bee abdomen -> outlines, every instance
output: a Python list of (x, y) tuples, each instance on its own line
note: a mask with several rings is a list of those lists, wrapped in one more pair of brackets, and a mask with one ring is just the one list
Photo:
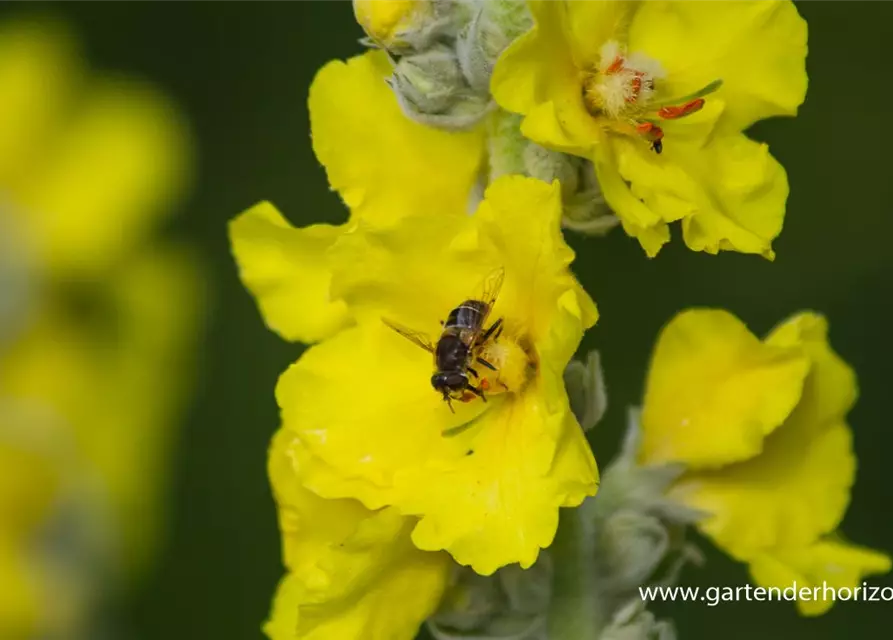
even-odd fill
[(444, 325), (444, 329), (449, 329), (453, 328), (462, 329), (471, 329), (475, 330), (480, 328), (485, 314), (487, 310), (487, 303), (476, 300), (467, 300), (451, 311)]

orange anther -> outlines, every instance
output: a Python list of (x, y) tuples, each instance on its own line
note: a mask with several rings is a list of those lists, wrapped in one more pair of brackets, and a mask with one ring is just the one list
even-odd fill
[(616, 73), (622, 69), (625, 63), (625, 59), (621, 56), (617, 56), (604, 72), (607, 74)]
[(625, 100), (627, 103), (631, 103), (636, 102), (639, 96), (642, 86), (642, 79), (641, 74), (636, 73), (638, 74), (632, 79), (631, 84), (631, 88), (632, 92), (630, 96), (626, 97)]
[(704, 98), (698, 98), (680, 106), (667, 106), (663, 107), (658, 110), (658, 116), (664, 119), (676, 119), (687, 116), (698, 111), (703, 108), (705, 102)]
[(646, 139), (653, 142), (661, 140), (664, 136), (662, 128), (650, 122), (641, 122), (636, 125), (636, 131)]

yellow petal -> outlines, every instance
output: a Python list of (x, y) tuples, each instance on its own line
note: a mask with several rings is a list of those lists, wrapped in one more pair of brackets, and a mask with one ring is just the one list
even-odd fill
[(273, 601), (272, 610), (268, 619), (263, 626), (263, 633), (272, 640), (297, 640), (296, 630), (298, 626), (299, 608), (302, 586), (298, 576), (294, 574), (288, 574), (279, 582)]
[[(661, 156), (650, 151), (647, 145), (633, 139), (620, 139), (615, 142), (619, 179), (607, 174), (612, 179), (608, 189), (602, 184), (607, 202), (623, 220), (640, 227), (649, 227), (646, 221), (656, 219), (666, 221), (682, 219), (684, 241), (693, 250), (714, 253), (724, 250), (761, 254), (772, 259), (771, 241), (781, 232), (789, 186), (784, 169), (769, 153), (766, 145), (756, 143), (739, 134), (716, 137), (704, 146), (679, 138), (672, 140), (668, 137)], [(609, 159), (602, 160), (596, 155), (600, 184)]]
[(283, 562), (288, 569), (300, 575), (302, 580), (311, 584), (323, 584), (328, 579), (318, 557), (320, 549), (326, 549), (351, 535), (360, 521), (373, 514), (359, 502), (351, 499), (329, 500), (320, 497), (302, 486), (311, 456), (294, 433), (281, 428), (274, 436), (270, 448), (268, 464), (268, 473), (277, 505), (282, 539)]
[(41, 158), (48, 140), (60, 123), (82, 74), (78, 51), (69, 33), (60, 23), (41, 21), (6, 21), (0, 28), (0, 182), (6, 190), (16, 192), (22, 180)]
[(755, 142), (742, 135), (717, 137), (701, 150), (681, 148), (686, 169), (704, 188), (706, 198), (696, 202), (697, 212), (683, 221), (683, 235), (686, 243), (692, 250), (716, 253), (720, 250), (733, 250), (744, 253), (759, 254), (773, 260), (772, 240), (781, 232), (789, 188), (785, 169), (769, 153), (767, 145)]
[[(581, 324), (581, 330), (594, 326), (598, 316), (595, 304), (568, 270), (575, 256), (564, 240), (560, 227), (562, 212), (561, 188), (557, 180), (550, 185), (534, 179), (517, 176), (506, 176), (495, 181), (487, 188), (484, 198), (472, 220), (478, 231), (482, 248), (492, 252), (506, 272), (505, 294), (500, 296), (504, 309), (511, 309), (513, 314), (522, 314), (527, 320), (527, 332), (534, 342), (541, 343), (550, 332), (553, 320), (560, 316), (557, 305), (566, 291), (573, 291), (578, 307), (574, 313)], [(579, 344), (582, 334), (570, 337), (557, 357), (562, 369)], [(498, 303), (492, 314), (497, 318), (501, 310)]]
[(422, 213), (433, 216), (462, 214), (466, 212), (472, 190), (478, 179), (483, 159), (484, 143), (483, 130), (452, 133), (420, 125), (403, 115), (393, 93), (384, 80), (392, 71), (384, 51), (372, 51), (344, 62), (332, 61), (319, 71), (310, 89), (309, 104), (314, 151), (325, 168), (332, 188), (338, 191), (353, 214), (378, 224), (386, 224), (407, 215)]
[[(598, 318), (596, 306), (567, 268), (574, 256), (560, 233), (561, 198), (559, 183), (549, 185), (532, 178), (506, 175), (490, 185), (476, 214), (452, 220), (422, 215), (409, 218), (389, 229), (352, 234), (340, 241), (332, 256), (335, 273), (332, 291), (345, 298), (355, 316), (378, 322), (385, 316), (436, 338), (440, 333), (440, 322), (462, 301), (478, 294), (484, 279), (496, 269), (503, 268), (506, 277), (490, 317), (504, 318), (507, 324), (522, 330), (536, 343), (550, 335), (553, 319), (559, 317), (559, 300), (566, 291), (574, 290), (581, 328), (592, 326)], [(569, 358), (579, 343), (579, 336), (567, 333), (560, 349), (555, 345), (557, 359)]]
[(544, 4), (555, 5), (555, 11), (565, 13), (565, 36), (569, 41), (578, 68), (583, 69), (597, 64), (601, 56), (601, 48), (605, 42), (619, 38), (628, 28), (641, 3), (622, 0), (607, 2), (579, 2), (572, 0), (559, 0), (555, 2), (548, 2)]
[[(559, 374), (542, 372), (551, 382), (548, 393), (527, 389), (518, 398), (494, 397), (487, 403), (458, 404), (454, 416), (429, 384), (433, 364), (430, 356), (383, 326), (372, 324), (349, 329), (311, 349), (284, 375), (277, 390), (285, 428), (296, 433), (311, 451), (346, 478), (365, 478), (365, 483), (347, 484), (310, 466), (306, 482), (329, 497), (355, 496), (374, 509), (388, 503), (423, 517), (414, 539), (422, 549), (447, 549), (460, 561), (488, 573), (509, 562), (532, 563), (540, 547), (548, 545), (554, 535), (558, 507), (575, 504), (594, 491), (596, 475), (591, 453), (568, 409)], [(486, 408), (486, 412), (463, 434), (444, 438), (443, 432), (471, 422)], [(377, 381), (371, 374), (384, 363), (386, 367)], [(344, 390), (351, 390), (350, 402), (344, 402)]]
[(413, 638), (421, 624), (436, 608), (449, 576), (450, 565), (448, 555), (420, 551), (411, 544), (410, 534), (414, 521), (399, 515), (393, 508), (372, 512), (354, 500), (324, 500), (301, 486), (303, 472), (302, 463), (307, 453), (293, 434), (282, 429), (274, 438), (270, 458), (270, 474), (280, 511), (285, 559), (292, 574), (283, 581), (274, 604), (272, 617), (265, 627), (266, 634), (275, 640), (343, 638), (349, 640)]
[(534, 564), (540, 549), (551, 545), (558, 525), (558, 507), (578, 506), (586, 496), (595, 494), (597, 483), (595, 462), (581, 429), (568, 409), (560, 376), (544, 372), (539, 388), (526, 391), (516, 398), (507, 398), (491, 408), (477, 420), (465, 456), (448, 461), (436, 460), (401, 473), (396, 479), (401, 510), (420, 515), (422, 519), (413, 533), (413, 541), (421, 549), (447, 549), (459, 564), (470, 565), (478, 574), (489, 575), (502, 566), (517, 562), (525, 569)]
[(781, 347), (761, 343), (742, 322), (727, 312), (707, 309), (686, 311), (678, 315), (662, 330), (653, 353), (647, 382), (642, 419), (642, 440), (639, 458), (646, 463), (684, 462), (694, 468), (719, 466), (753, 457), (762, 450), (764, 439), (786, 419), (800, 398), (809, 362), (798, 347)]
[(848, 426), (842, 423), (828, 425), (820, 431), (802, 429), (797, 423), (786, 423), (766, 439), (763, 452), (755, 458), (717, 470), (688, 474), (673, 490), (673, 495), (686, 504), (712, 514), (697, 526), (719, 546), (733, 557), (744, 559), (773, 548), (801, 546), (836, 528), (846, 510), (855, 473), (855, 459), (852, 448), (852, 437)]
[(347, 309), (343, 301), (332, 299), (329, 294), (331, 275), (327, 255), (328, 251), (344, 230), (340, 227), (325, 225), (314, 225), (299, 229), (292, 227), (271, 203), (263, 202), (249, 209), (231, 222), (229, 231), (234, 256), (239, 267), (241, 279), (257, 301), (267, 325), (287, 340), (313, 342), (330, 336), (348, 323)]
[(823, 316), (809, 312), (802, 312), (785, 321), (773, 330), (766, 340), (767, 344), (786, 347), (798, 346), (804, 349), (811, 362), (810, 373), (806, 380), (802, 397), (791, 418), (807, 427), (819, 428), (831, 421), (842, 420), (855, 402), (858, 395), (856, 376), (851, 367), (832, 349), (828, 340), (828, 324)]
[(620, 174), (613, 145), (600, 145), (594, 152), (593, 159), (596, 175), (601, 189), (606, 201), (619, 218), (627, 234), (638, 239), (648, 257), (654, 257), (670, 238), (668, 226), (659, 215), (632, 194), (629, 185)]
[(35, 227), (34, 235), (41, 244), (44, 262), (69, 278), (81, 272), (108, 268), (128, 253), (162, 217), (172, 212), (174, 201), (181, 196), (190, 176), (190, 143), (185, 126), (174, 107), (151, 88), (118, 80), (97, 82), (65, 133), (50, 150), (47, 163), (31, 175), (28, 185), (24, 186), (18, 204), (27, 212)]
[(821, 615), (831, 608), (838, 597), (842, 600), (870, 601), (872, 597), (878, 597), (878, 593), (861, 586), (866, 576), (889, 573), (892, 562), (887, 554), (829, 538), (801, 548), (771, 551), (750, 560), (750, 572), (755, 582), (762, 586), (784, 589), (796, 584), (798, 596), (802, 594), (799, 589), (808, 589), (807, 597), (798, 597), (797, 608), (802, 615), (809, 616)]
[(805, 97), (807, 82), (805, 66), (807, 27), (791, 1), (734, 1), (703, 4), (656, 1), (641, 3), (630, 25), (628, 45), (631, 52), (642, 52), (659, 61), (666, 71), (669, 84), (666, 90), (669, 95), (685, 95), (717, 79), (724, 81), (717, 96), (725, 101), (724, 125), (730, 130), (741, 131), (760, 119), (778, 115), (794, 115)]
[[(475, 418), (484, 408), (481, 403), (456, 403), (454, 415), (431, 386), (430, 379), (434, 369), (433, 357), (380, 322), (368, 322), (345, 330), (310, 349), (281, 376), (275, 394), (282, 411), (283, 426), (299, 436), (311, 452), (347, 478), (360, 477), (367, 479), (366, 489), (354, 496), (371, 509), (394, 503), (393, 480), (396, 471), (428, 459), (449, 459), (464, 455), (463, 438), (443, 438), (442, 433)], [(326, 497), (334, 496), (331, 487), (315, 484)], [(310, 472), (308, 483), (320, 483), (323, 479)]]
[(574, 55), (568, 35), (567, 6), (563, 2), (538, 1), (528, 3), (536, 25), (529, 32), (519, 38), (502, 53), (495, 66), (491, 82), (491, 90), (495, 100), (506, 110), (527, 116), (522, 123), (522, 131), (525, 136), (543, 145), (577, 155), (587, 155), (601, 136), (600, 128), (586, 110), (582, 100), (580, 72), (574, 60)]

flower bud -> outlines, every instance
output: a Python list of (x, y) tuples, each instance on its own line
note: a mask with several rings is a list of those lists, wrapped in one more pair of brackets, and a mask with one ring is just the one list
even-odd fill
[(580, 160), (573, 156), (558, 152), (552, 151), (534, 143), (528, 143), (523, 152), (523, 160), (526, 171), (530, 176), (550, 183), (556, 179), (560, 182), (563, 198), (566, 202), (569, 196), (577, 192), (579, 183)]
[(393, 76), (394, 89), (411, 105), (423, 113), (438, 113), (446, 110), (454, 104), (465, 87), (464, 79), (455, 56), (451, 50), (443, 46), (438, 46), (423, 53), (407, 56), (400, 59), (395, 68)]
[(469, 90), (454, 52), (446, 46), (435, 46), (421, 53), (402, 57), (397, 64), (390, 82), (402, 109), (408, 117), (425, 124), (451, 130), (464, 129), (474, 125), (493, 107), (489, 96), (476, 96)]
[(600, 421), (607, 409), (608, 397), (598, 351), (592, 350), (588, 355), (585, 362), (578, 360), (572, 360), (565, 369), (564, 379), (572, 411), (580, 424), (584, 431), (589, 431)]
[(353, 6), (356, 19), (370, 38), (377, 43), (387, 49), (398, 48), (406, 43), (406, 35), (423, 20), (429, 11), (429, 3), (424, 0), (353, 0)]
[(521, 569), (519, 565), (506, 565), (490, 576), (481, 576), (466, 568), (459, 569), (445, 595), (436, 614), (427, 621), (428, 632), (437, 640), (457, 640), (471, 638), (501, 640), (534, 640), (544, 637), (545, 620), (551, 596), (552, 572), (551, 562), (547, 553), (542, 553), (530, 569)]

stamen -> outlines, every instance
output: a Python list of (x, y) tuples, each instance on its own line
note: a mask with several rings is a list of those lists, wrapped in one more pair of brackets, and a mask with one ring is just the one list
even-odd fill
[(676, 119), (681, 118), (696, 112), (702, 109), (705, 103), (704, 98), (699, 98), (679, 106), (671, 106), (661, 107), (658, 111), (658, 116), (664, 119)]
[(699, 98), (703, 98), (717, 91), (722, 86), (723, 82), (721, 79), (717, 79), (700, 89), (687, 95), (654, 103), (650, 105), (650, 109), (659, 109), (663, 107), (667, 107), (693, 101)]
[(587, 109), (594, 117), (606, 119), (608, 126), (617, 132), (629, 135), (638, 134), (650, 143), (650, 148), (658, 154), (662, 152), (663, 129), (653, 121), (655, 117), (664, 120), (680, 119), (700, 111), (705, 105), (705, 97), (721, 88), (722, 80), (714, 80), (694, 93), (678, 98), (657, 102), (652, 102), (656, 81), (665, 77), (665, 73), (657, 61), (639, 52), (627, 56), (624, 48), (617, 41), (608, 41), (601, 47), (599, 64), (585, 73), (583, 77), (583, 101)]

